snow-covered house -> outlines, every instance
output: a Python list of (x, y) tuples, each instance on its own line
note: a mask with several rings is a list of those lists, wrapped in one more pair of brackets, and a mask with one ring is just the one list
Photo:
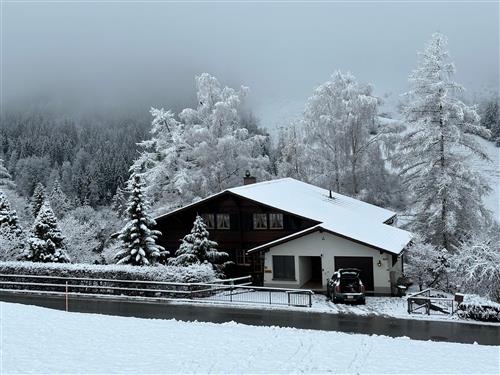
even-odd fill
[(196, 214), (202, 215), (209, 229), (211, 238), (218, 242), (220, 249), (229, 253), (235, 265), (230, 272), (234, 275), (252, 274), (262, 285), (324, 290), (328, 279), (336, 269), (350, 267), (359, 268), (367, 291), (386, 294), (394, 292), (394, 284), (403, 271), (402, 254), (412, 238), (410, 233), (395, 227), (396, 214), (391, 211), (290, 178), (255, 183), (248, 177), (245, 185), (226, 190), (157, 218), (158, 228), (164, 233), (159, 242), (172, 252), (178, 247), (178, 239), (188, 232)]

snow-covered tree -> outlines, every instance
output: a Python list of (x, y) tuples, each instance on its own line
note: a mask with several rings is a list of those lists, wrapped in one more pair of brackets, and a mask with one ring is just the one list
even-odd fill
[(129, 182), (129, 187), (130, 193), (127, 210), (127, 222), (123, 229), (119, 232), (118, 238), (123, 242), (123, 247), (115, 256), (118, 264), (147, 265), (154, 264), (164, 249), (156, 243), (157, 238), (162, 234), (159, 231), (152, 229), (156, 224), (155, 220), (148, 214), (149, 203), (144, 195), (144, 184), (141, 179), (140, 175), (134, 172), (131, 176)]
[(0, 228), (3, 236), (14, 237), (18, 237), (22, 231), (19, 225), (17, 214), (15, 210), (12, 210), (9, 202), (7, 198), (1, 190), (0, 193)]
[(432, 245), (423, 241), (420, 237), (417, 236), (405, 254), (405, 275), (410, 277), (411, 280), (419, 286), (421, 291), (423, 288), (432, 287), (436, 288), (441, 286), (447, 289), (448, 281), (448, 273), (449, 269), (448, 252), (444, 249), (437, 249)]
[(112, 208), (115, 212), (118, 218), (123, 217), (126, 211), (127, 203), (126, 192), (119, 185), (116, 190), (116, 192), (112, 199)]
[(307, 150), (306, 139), (303, 128), (298, 124), (294, 124), (289, 127), (280, 129), (277, 147), (276, 173), (278, 177), (291, 177), (306, 182), (310, 180), (310, 175), (309, 162)]
[(69, 200), (67, 196), (63, 191), (61, 187), (60, 183), (58, 179), (54, 180), (52, 185), (52, 189), (49, 195), (49, 200), (52, 208), (54, 212), (58, 218), (62, 218), (66, 214), (70, 208), (70, 204)]
[(4, 160), (0, 158), (0, 189), (15, 189), (15, 183), (14, 183), (11, 175), (8, 171), (4, 164)]
[(35, 262), (55, 262), (64, 263), (71, 262), (65, 250), (64, 236), (62, 234), (59, 228), (56, 217), (51, 208), (49, 203), (45, 201), (42, 205), (35, 220), (31, 236), (28, 240), (28, 247), (25, 253), (25, 258)]
[(194, 222), (191, 232), (184, 237), (181, 244), (174, 257), (169, 259), (169, 264), (183, 266), (207, 262), (212, 264), (217, 263), (228, 257), (227, 253), (217, 251), (217, 242), (209, 240), (209, 233), (206, 228), (206, 225), (200, 215), (197, 215)]
[(38, 183), (35, 187), (31, 200), (32, 215), (36, 218), (38, 214), (38, 213), (45, 202), (46, 198), (46, 193), (45, 188), (42, 183)]
[(316, 88), (313, 95), (308, 100), (304, 114), (304, 124), (307, 140), (307, 152), (311, 158), (309, 169), (312, 174), (310, 179), (320, 186), (353, 196), (357, 196), (362, 190), (371, 188), (367, 181), (367, 169), (372, 161), (367, 158), (372, 147), (380, 147), (380, 140), (389, 132), (389, 128), (381, 128), (377, 116), (379, 99), (374, 96), (372, 86), (359, 84), (351, 73), (344, 74), (338, 71), (329, 80)]
[(486, 180), (470, 165), (469, 160), (474, 157), (487, 158), (470, 133), (485, 135), (487, 131), (478, 124), (479, 118), (475, 109), (466, 105), (456, 97), (458, 92), (462, 91), (462, 87), (453, 81), (454, 65), (448, 62), (447, 41), (444, 35), (436, 33), (432, 37), (425, 50), (420, 56), (418, 68), (412, 72), (409, 78), (411, 89), (407, 94), (409, 101), (402, 111), (408, 130), (402, 139), (399, 152), (396, 156), (394, 162), (400, 168), (406, 190), (411, 193), (411, 209), (413, 216), (409, 227), (414, 231), (423, 234), (426, 240), (439, 247), (450, 250), (468, 233), (476, 230), (487, 223), (490, 216), (480, 199), (490, 190)]
[(148, 194), (156, 203), (160, 202), (164, 209), (170, 208), (195, 201), (222, 190), (241, 184), (241, 177), (246, 170), (251, 170), (255, 176), (262, 179), (267, 176), (267, 168), (269, 161), (264, 146), (268, 140), (266, 136), (251, 133), (243, 126), (242, 115), (242, 102), (247, 90), (244, 86), (239, 90), (221, 86), (217, 79), (206, 73), (196, 77), (198, 105), (195, 109), (189, 108), (183, 110), (177, 120), (172, 112), (168, 111), (152, 109), (153, 118), (151, 139), (140, 144), (144, 150), (141, 156), (132, 167), (140, 171), (148, 185)]
[(495, 98), (488, 100), (483, 107), (481, 118), (481, 124), (491, 132), (491, 140), (495, 142), (500, 143), (500, 119), (499, 104), (500, 100), (497, 96)]
[(68, 255), (74, 263), (87, 263), (91, 264), (101, 260), (98, 250), (100, 249), (101, 243), (98, 238), (99, 229), (95, 227), (93, 220), (81, 222), (78, 218), (69, 213), (60, 220), (59, 226), (65, 237), (65, 242), (67, 245), (67, 253)]
[(456, 252), (451, 258), (451, 267), (453, 271), (453, 279), (457, 287), (461, 292), (480, 295), (491, 299), (500, 302), (500, 266), (499, 229), (497, 225), (494, 232), (474, 235), (469, 239), (460, 243)]

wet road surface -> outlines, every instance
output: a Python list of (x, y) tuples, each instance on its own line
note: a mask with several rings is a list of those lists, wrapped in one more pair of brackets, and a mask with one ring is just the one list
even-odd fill
[[(171, 319), (220, 323), (233, 321), (247, 325), (291, 327), (307, 329), (344, 332), (349, 333), (372, 334), (396, 337), (406, 336), (412, 339), (468, 343), (476, 343), (484, 345), (500, 345), (500, 325), (484, 325), (442, 321), (430, 321), (410, 319), (400, 319), (378, 316), (362, 316), (351, 314), (334, 314), (293, 310), (282, 310), (260, 309), (253, 307), (237, 307), (203, 304), (184, 304), (164, 302), (155, 302), (108, 300), (71, 296), (69, 300), (69, 311), (144, 318)], [(65, 310), (65, 298), (60, 296), (21, 295), (0, 292), (0, 301), (34, 305), (56, 309)]]

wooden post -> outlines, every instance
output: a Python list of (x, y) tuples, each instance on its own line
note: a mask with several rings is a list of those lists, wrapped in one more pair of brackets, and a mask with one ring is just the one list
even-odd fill
[(65, 290), (65, 307), (67, 313), (68, 311), (68, 281), (66, 281)]

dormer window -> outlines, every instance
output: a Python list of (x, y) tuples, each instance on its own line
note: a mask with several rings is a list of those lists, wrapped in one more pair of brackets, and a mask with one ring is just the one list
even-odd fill
[(263, 213), (257, 213), (253, 214), (253, 228), (256, 230), (260, 230), (269, 228), (268, 227), (267, 218), (267, 214)]
[(283, 214), (281, 213), (272, 213), (270, 214), (269, 215), (269, 228), (272, 229), (283, 229)]

